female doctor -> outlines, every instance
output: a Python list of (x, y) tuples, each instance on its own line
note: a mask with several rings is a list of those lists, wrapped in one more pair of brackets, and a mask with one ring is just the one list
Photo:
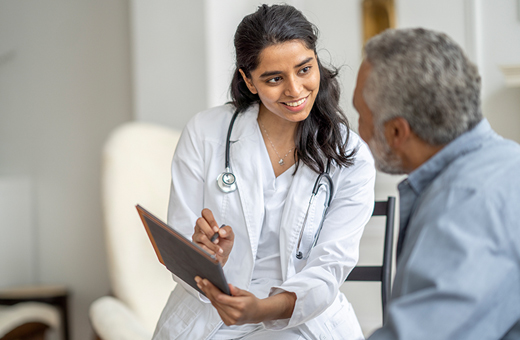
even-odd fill
[(245, 17), (235, 33), (236, 69), (231, 85), (232, 102), (197, 114), (185, 127), (173, 158), (172, 185), (167, 222), (220, 260), (230, 288), (231, 296), (225, 294), (206, 279), (195, 277), (197, 284), (206, 297), (180, 280), (169, 298), (156, 328), (154, 339), (363, 339), (362, 333), (352, 307), (338, 289), (357, 262), (360, 237), (373, 209), (374, 166), (368, 148), (348, 127), (348, 123), (339, 106), (339, 85), (336, 78), (337, 72), (323, 66), (316, 55), (317, 30), (297, 9), (287, 5), (263, 5), (254, 13)]

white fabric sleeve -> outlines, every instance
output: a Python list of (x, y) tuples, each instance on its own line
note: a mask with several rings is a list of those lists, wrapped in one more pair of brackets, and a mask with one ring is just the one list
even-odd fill
[[(169, 204), (168, 209), (168, 225), (175, 225), (175, 229), (191, 241), (194, 229), (195, 222), (203, 208), (203, 201), (202, 196), (204, 179), (202, 170), (203, 166), (202, 146), (194, 131), (195, 129), (196, 119), (192, 119), (183, 130), (173, 157), (171, 170), (172, 174), (172, 179)], [(174, 281), (182, 286), (190, 294), (208, 304), (209, 300), (188, 284), (172, 273)]]

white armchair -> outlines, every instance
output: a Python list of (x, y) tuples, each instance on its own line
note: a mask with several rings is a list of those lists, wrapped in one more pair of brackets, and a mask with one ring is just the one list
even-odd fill
[(60, 316), (58, 310), (54, 307), (47, 304), (36, 302), (23, 302), (10, 306), (0, 306), (0, 340), (17, 340), (21, 339), (28, 340), (44, 340), (46, 331), (50, 328), (58, 331), (60, 324)]
[(102, 193), (105, 233), (112, 295), (99, 298), (90, 306), (90, 319), (97, 336), (104, 340), (124, 339), (129, 340), (147, 340), (151, 339), (155, 325), (170, 293), (175, 285), (170, 273), (158, 260), (135, 208), (137, 203), (166, 221), (168, 200), (170, 188), (170, 163), (181, 132), (153, 124), (138, 122), (130, 122), (113, 131), (105, 145), (103, 152), (102, 179)]

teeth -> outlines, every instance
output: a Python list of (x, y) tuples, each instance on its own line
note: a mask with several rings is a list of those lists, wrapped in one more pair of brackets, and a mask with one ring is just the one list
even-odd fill
[(304, 98), (300, 100), (295, 102), (290, 102), (284, 103), (288, 106), (295, 107), (300, 105), (305, 102), (306, 98)]

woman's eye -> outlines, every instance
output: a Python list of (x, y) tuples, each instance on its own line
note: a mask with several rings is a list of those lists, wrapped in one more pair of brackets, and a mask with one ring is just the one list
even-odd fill
[(277, 76), (279, 77), (276, 77), (272, 78), (267, 81), (268, 83), (272, 83), (273, 84), (279, 82), (281, 79), (281, 77)]
[(308, 73), (310, 71), (311, 67), (312, 66), (308, 66), (303, 68), (300, 70), (300, 73)]

